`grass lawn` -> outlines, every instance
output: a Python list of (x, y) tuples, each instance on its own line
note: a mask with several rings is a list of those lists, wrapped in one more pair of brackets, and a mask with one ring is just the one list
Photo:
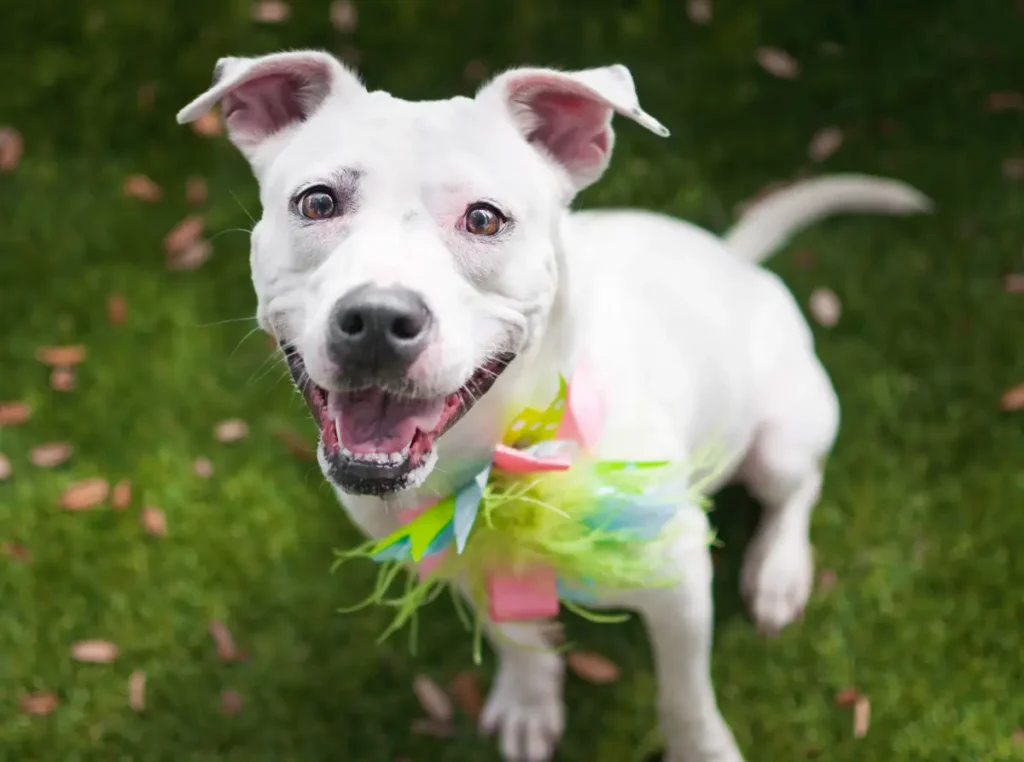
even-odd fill
[[(1024, 296), (1003, 291), (1003, 275), (1022, 269), (1023, 186), (1003, 177), (1003, 159), (1024, 155), (1024, 111), (988, 109), (987, 94), (1021, 87), (1024, 11), (1009, 0), (720, 1), (710, 26), (689, 21), (683, 0), (557, 3), (546, 0), (360, 0), (358, 29), (342, 34), (329, 24), (328, 3), (296, 0), (284, 24), (256, 25), (247, 2), (34, 1), (6, 3), (0, 28), (0, 121), (25, 135), (21, 165), (0, 180), (0, 399), (27, 401), (34, 414), (25, 424), (0, 428), (0, 446), (13, 470), (0, 492), (0, 721), (1, 762), (426, 760), (452, 762), (498, 758), (463, 717), (454, 740), (414, 735), (409, 724), (420, 713), (409, 685), (418, 672), (442, 682), (471, 665), (469, 642), (447, 600), (433, 605), (415, 659), (401, 636), (375, 647), (387, 612), (341, 616), (336, 609), (364, 595), (376, 569), (354, 566), (331, 576), (332, 551), (358, 540), (314, 466), (291, 453), (277, 432), (316, 436), (305, 409), (254, 327), (246, 232), (259, 201), (248, 167), (225, 140), (204, 138), (174, 124), (174, 113), (208, 84), (216, 57), (310, 45), (356, 57), (370, 86), (417, 99), (472, 92), (478, 61), (490, 71), (521, 62), (581, 67), (621, 61), (631, 66), (644, 106), (674, 132), (665, 142), (622, 120), (612, 170), (580, 203), (648, 206), (724, 230), (735, 204), (770, 182), (809, 172), (851, 170), (893, 175), (911, 182), (936, 199), (930, 219), (837, 219), (807, 232), (771, 262), (805, 305), (814, 287), (830, 286), (844, 303), (839, 325), (818, 332), (820, 351), (843, 400), (845, 420), (813, 526), (819, 568), (834, 571), (834, 587), (817, 591), (803, 622), (770, 641), (757, 636), (738, 603), (736, 567), (755, 512), (742, 495), (725, 495), (715, 514), (722, 531), (714, 673), (722, 708), (749, 760), (1024, 760), (1014, 729), (1024, 726), (1023, 596), (1024, 454), (1020, 416), (999, 410), (1002, 390), (1024, 380)], [(652, 727), (654, 683), (640, 627), (569, 621), (571, 638), (621, 664), (622, 679), (600, 688), (569, 680), (569, 730), (559, 760), (630, 762)], [(168, 272), (160, 243), (173, 224), (195, 211), (203, 215), (214, 256), (195, 272)], [(132, 481), (134, 496), (128, 510), (62, 511), (58, 498), (68, 483), (90, 477)], [(35, 353), (40, 346), (82, 343), (88, 349), (73, 391), (54, 391)], [(853, 739), (851, 710), (834, 705), (834, 693), (848, 685), (871, 697), (872, 717), (867, 737)], [(782, 46), (802, 63), (794, 80), (771, 77), (754, 62), (760, 45)], [(110, 639), (122, 650), (113, 665), (72, 661), (70, 645), (82, 639)], [(811, 135), (830, 124), (844, 128), (846, 142), (820, 167), (806, 156)], [(212, 618), (228, 624), (248, 660), (224, 664), (206, 631)], [(32, 466), (29, 449), (52, 440), (74, 443), (74, 457), (54, 470)], [(158, 204), (125, 197), (121, 185), (130, 173), (144, 173), (163, 187)], [(61, 704), (45, 717), (19, 712), (22, 695), (55, 691)], [(147, 710), (137, 715), (128, 707), (128, 676), (138, 669), (147, 675)], [(166, 515), (167, 537), (148, 536), (139, 520), (143, 506), (158, 506)], [(214, 439), (218, 420), (247, 420), (249, 437), (229, 444)], [(186, 203), (190, 176), (204, 177), (210, 197), (200, 208)], [(112, 293), (127, 299), (126, 322), (112, 326), (105, 305)], [(219, 695), (237, 690), (242, 708), (225, 716)], [(212, 476), (195, 475), (196, 458), (211, 460)]]

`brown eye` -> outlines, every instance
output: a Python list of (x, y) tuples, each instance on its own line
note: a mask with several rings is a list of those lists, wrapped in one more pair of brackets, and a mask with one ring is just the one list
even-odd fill
[(336, 213), (337, 205), (333, 194), (325, 188), (315, 188), (303, 193), (298, 202), (298, 211), (304, 217), (311, 220), (320, 220), (333, 217)]
[(465, 225), (467, 232), (479, 236), (493, 236), (501, 229), (504, 219), (501, 213), (491, 205), (483, 203), (471, 205), (465, 215)]

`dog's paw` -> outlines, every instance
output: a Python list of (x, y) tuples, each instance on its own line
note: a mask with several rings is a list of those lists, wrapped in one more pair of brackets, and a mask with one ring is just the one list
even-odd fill
[(809, 544), (805, 536), (773, 536), (768, 532), (755, 538), (746, 555), (741, 575), (741, 590), (751, 615), (759, 630), (765, 634), (775, 634), (802, 615), (813, 587), (813, 555)]
[(551, 759), (564, 730), (564, 708), (561, 697), (561, 664), (550, 670), (541, 670), (543, 674), (518, 672), (514, 674), (511, 669), (500, 669), (495, 686), (488, 699), (481, 716), (481, 730), (487, 734), (497, 733), (503, 759), (507, 762), (546, 762)]

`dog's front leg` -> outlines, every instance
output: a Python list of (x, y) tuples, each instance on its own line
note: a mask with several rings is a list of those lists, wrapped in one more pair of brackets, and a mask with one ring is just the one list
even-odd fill
[(494, 684), (481, 717), (481, 727), (485, 732), (497, 734), (502, 755), (506, 762), (544, 762), (551, 758), (564, 729), (564, 708), (562, 696), (564, 664), (560, 655), (552, 649), (542, 622), (488, 624), (488, 634), (499, 660)]
[(621, 600), (621, 604), (638, 611), (644, 619), (651, 641), (658, 684), (660, 726), (666, 745), (665, 762), (742, 762), (742, 756), (718, 708), (710, 672), (710, 659), (713, 626), (712, 565), (707, 539), (708, 526), (706, 516), (701, 509), (684, 508), (687, 519), (694, 519), (665, 557), (670, 571), (680, 582), (672, 587), (648, 589), (632, 592)]

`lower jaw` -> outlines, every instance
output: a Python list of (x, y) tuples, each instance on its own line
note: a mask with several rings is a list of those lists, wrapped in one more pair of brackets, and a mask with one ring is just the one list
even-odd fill
[(420, 486), (434, 466), (437, 456), (432, 448), (416, 462), (406, 461), (397, 465), (384, 465), (354, 458), (343, 453), (340, 449), (329, 451), (321, 440), (320, 447), (321, 463), (325, 468), (326, 475), (339, 489), (348, 494), (378, 497), (382, 497)]

